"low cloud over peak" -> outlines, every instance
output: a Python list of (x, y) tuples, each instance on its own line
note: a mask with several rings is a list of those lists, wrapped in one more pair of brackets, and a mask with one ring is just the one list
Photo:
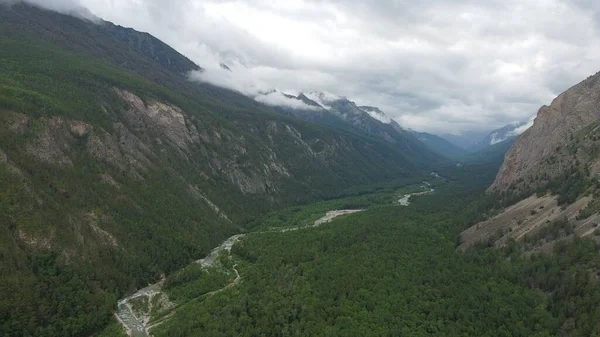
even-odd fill
[(265, 104), (273, 106), (277, 106), (295, 109), (306, 110), (321, 110), (321, 108), (309, 105), (300, 100), (296, 98), (278, 91), (275, 91), (255, 96), (255, 100)]
[[(39, 3), (52, 3), (53, 9), (64, 11), (71, 5), (82, 5), (103, 19), (151, 33), (176, 48), (207, 71), (190, 77), (253, 95), (277, 88), (282, 92), (327, 92), (348, 97), (359, 104), (377, 106), (406, 127), (432, 132), (455, 132), (498, 128), (515, 120), (527, 122), (542, 104), (547, 104), (559, 93), (599, 70), (596, 62), (600, 57), (600, 24), (599, 5), (592, 1), (489, 1), (485, 2), (436, 0), (424, 2), (320, 0), (269, 1), (259, 0), (118, 0), (34, 0)], [(227, 64), (231, 72), (220, 67), (221, 62)], [(282, 98), (275, 95), (267, 100)]]
[(92, 14), (91, 11), (78, 0), (0, 0), (0, 5), (13, 5), (22, 3), (41, 8), (77, 17), (95, 22), (101, 22), (100, 18)]

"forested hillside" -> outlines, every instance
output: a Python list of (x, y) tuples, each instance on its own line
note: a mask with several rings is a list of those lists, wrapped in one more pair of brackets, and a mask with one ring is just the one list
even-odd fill
[[(524, 246), (514, 241), (500, 250), (484, 243), (465, 252), (457, 251), (458, 233), (464, 226), (484, 218), (489, 210), (502, 207), (495, 195), (484, 193), (481, 183), (464, 183), (486, 171), (485, 166), (471, 166), (467, 168), (447, 169), (444, 178), (428, 178), (435, 189), (433, 193), (411, 199), (411, 204), (405, 208), (396, 204), (393, 197), (412, 190), (410, 183), (400, 188), (383, 188), (371, 193), (278, 212), (262, 220), (263, 228), (248, 234), (232, 247), (231, 257), (221, 256), (219, 267), (197, 270), (194, 264), (167, 278), (164, 290), (175, 303), (175, 310), (158, 311), (150, 320), (154, 336), (193, 336), (202, 334), (232, 336), (276, 335), (281, 336), (528, 336), (596, 336), (600, 330), (597, 309), (600, 286), (594, 276), (600, 265), (597, 242), (588, 238), (560, 243), (551, 254), (521, 255)], [(313, 212), (346, 207), (367, 209), (317, 227), (281, 232), (272, 228), (305, 225), (305, 220), (314, 221)], [(241, 280), (233, 283), (232, 268), (239, 272)], [(490, 182), (493, 177), (489, 174), (483, 181)]]
[[(338, 117), (322, 114), (305, 116), (269, 107), (236, 92), (188, 80), (188, 72), (203, 68), (153, 36), (103, 21), (93, 21), (19, 4), (0, 4), (0, 336), (123, 336), (127, 333), (158, 336), (600, 336), (600, 258), (598, 155), (597, 74), (540, 110), (542, 118), (513, 145), (492, 189), (487, 191), (510, 144), (501, 143), (465, 158), (463, 164), (449, 163), (374, 107), (360, 107), (345, 98), (334, 101)], [(563, 111), (583, 113), (586, 125), (579, 125)], [(566, 120), (569, 128), (543, 134)]]
[(3, 259), (0, 268), (0, 331), (6, 336), (77, 336), (94, 334), (106, 326), (120, 296), (168, 274), (209, 251), (226, 236), (242, 231), (246, 223), (259, 215), (276, 208), (340, 194), (352, 186), (414, 175), (426, 162), (405, 157), (386, 143), (280, 116), (268, 108), (237, 93), (187, 81), (184, 71), (199, 67), (150, 36), (104, 23), (100, 24), (24, 5), (1, 6), (0, 11), (0, 214), (0, 253)]

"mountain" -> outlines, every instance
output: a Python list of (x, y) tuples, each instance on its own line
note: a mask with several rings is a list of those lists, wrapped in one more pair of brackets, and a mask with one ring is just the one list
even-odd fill
[(497, 144), (509, 139), (514, 139), (522, 132), (521, 128), (526, 126), (527, 122), (521, 122), (519, 123), (514, 123), (506, 125), (491, 132), (484, 138), (476, 143), (476, 144), (469, 149), (470, 152), (477, 152), (484, 149), (489, 146)]
[(382, 111), (379, 108), (370, 106), (360, 106), (359, 108), (364, 111), (368, 113), (371, 117), (385, 124), (390, 124), (394, 121)]
[[(592, 117), (600, 99), (594, 78), (538, 117), (540, 133), (526, 131), (520, 148), (511, 150), (520, 161), (520, 152), (548, 146), (554, 153), (529, 169), (549, 168), (563, 173), (538, 173), (493, 189), (486, 193), (496, 163), (457, 164), (442, 158), (375, 107), (360, 107), (347, 99), (328, 95), (265, 93), (264, 103), (233, 91), (188, 81), (186, 71), (202, 71), (201, 67), (150, 36), (99, 21), (90, 21), (20, 4), (0, 9), (0, 336), (66, 336), (123, 337), (129, 335), (165, 337), (210, 336), (592, 336), (600, 330), (596, 313), (600, 296), (598, 238), (600, 183), (595, 179), (600, 123)], [(551, 147), (543, 142), (572, 126), (573, 133), (560, 134), (565, 145)], [(508, 208), (506, 199), (522, 188), (529, 197)], [(287, 107), (269, 105), (280, 99), (287, 102)], [(487, 148), (503, 148), (510, 139)], [(130, 329), (124, 332), (116, 317)]]
[(419, 140), (424, 143), (431, 148), (431, 149), (447, 158), (452, 159), (459, 159), (463, 157), (467, 154), (467, 151), (460, 147), (450, 142), (445, 139), (433, 134), (411, 130), (412, 134)]
[(280, 113), (333, 128), (344, 130), (368, 137), (377, 139), (388, 144), (408, 158), (417, 163), (429, 164), (440, 160), (440, 155), (420, 141), (410, 132), (404, 129), (395, 121), (378, 108), (370, 106), (358, 106), (354, 101), (330, 93), (318, 92), (301, 93), (297, 96), (284, 94), (287, 98), (305, 103), (305, 108), (280, 106), (276, 108)]
[[(236, 92), (188, 81), (185, 73), (202, 68), (150, 35), (104, 22), (98, 23), (21, 4), (0, 7), (0, 211), (0, 276), (0, 322), (1, 336), (71, 336), (94, 335), (110, 321), (117, 297), (147, 284), (205, 254), (226, 236), (245, 231), (255, 217), (274, 209), (343, 193), (349, 187), (411, 176), (440, 158), (417, 140), (377, 120), (348, 100), (331, 101), (334, 114), (321, 108), (323, 114), (343, 127), (312, 123), (283, 115), (277, 110)], [(298, 98), (308, 104), (311, 97)]]
[(600, 162), (596, 149), (597, 127), (599, 116), (597, 107), (600, 102), (600, 75), (596, 74), (567, 90), (554, 99), (549, 106), (542, 106), (539, 110), (531, 128), (521, 134), (509, 152), (491, 188), (505, 188), (510, 185), (528, 186), (540, 186), (546, 182), (562, 175), (581, 170), (585, 171), (585, 175), (594, 175), (599, 172)]
[[(186, 74), (190, 71), (195, 70), (202, 70), (202, 68), (169, 46), (148, 33), (138, 32), (133, 29), (115, 25), (110, 22), (103, 21), (97, 25), (102, 27), (104, 31), (109, 33), (129, 46), (134, 50), (152, 59), (161, 66), (173, 72), (181, 74)], [(230, 68), (223, 64), (220, 66), (227, 70)]]
[(523, 251), (549, 252), (558, 241), (565, 241), (598, 234), (596, 228), (600, 218), (600, 211), (598, 175), (600, 171), (600, 154), (598, 150), (600, 138), (600, 116), (597, 108), (600, 103), (600, 72), (561, 93), (549, 106), (544, 105), (539, 110), (532, 126), (519, 136), (507, 153), (493, 183), (488, 191), (502, 206), (494, 217), (479, 223), (461, 233), (461, 249), (466, 249), (481, 241), (487, 241), (489, 245), (504, 246), (513, 240), (523, 242)]
[(464, 163), (498, 163), (496, 169), (498, 169), (504, 160), (505, 155), (510, 149), (514, 143), (517, 137), (510, 137), (502, 141), (488, 146), (476, 152), (468, 153), (464, 158)]
[(467, 131), (459, 134), (447, 133), (439, 134), (440, 137), (459, 147), (460, 147), (468, 151), (473, 148), (476, 144), (484, 138), (490, 133), (489, 129), (486, 131)]

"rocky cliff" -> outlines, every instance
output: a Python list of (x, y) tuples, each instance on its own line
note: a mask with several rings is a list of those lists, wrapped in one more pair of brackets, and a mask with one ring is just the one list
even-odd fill
[(600, 74), (596, 74), (569, 89), (553, 100), (550, 106), (542, 106), (537, 113), (533, 126), (526, 131), (520, 136), (506, 155), (504, 162), (492, 186), (493, 189), (501, 189), (512, 184), (531, 183), (536, 185), (536, 181), (551, 179), (576, 166), (589, 167), (595, 167), (595, 155), (586, 154), (581, 143), (575, 146), (574, 142), (589, 140), (594, 136), (580, 133), (600, 118)]

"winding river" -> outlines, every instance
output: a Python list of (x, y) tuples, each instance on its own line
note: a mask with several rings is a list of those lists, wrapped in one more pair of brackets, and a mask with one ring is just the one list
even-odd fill
[(425, 190), (421, 192), (417, 192), (403, 195), (397, 202), (402, 206), (409, 206), (410, 204), (410, 198), (413, 196), (417, 196), (429, 194), (434, 192), (435, 190), (430, 186), (432, 185), (428, 182), (423, 182), (423, 184), (421, 187)]
[[(166, 294), (162, 292), (162, 285), (164, 280), (161, 281), (139, 290), (135, 293), (118, 301), (118, 309), (115, 314), (116, 318), (123, 326), (130, 337), (147, 337), (151, 335), (150, 330), (162, 322), (155, 322), (150, 324), (150, 315), (153, 300), (157, 295), (166, 307), (173, 307)], [(205, 257), (194, 262), (198, 263), (207, 268), (213, 265), (221, 252), (226, 251), (231, 255), (231, 250), (234, 244), (240, 240), (246, 234), (238, 234), (228, 238), (215, 248)], [(320, 226), (331, 221), (335, 218), (342, 215), (364, 211), (361, 209), (355, 210), (338, 210), (328, 211), (325, 216), (315, 221), (313, 225), (301, 227), (281, 229), (276, 232), (284, 232)], [(240, 282), (241, 277), (237, 269), (237, 265), (233, 265), (233, 269), (236, 275), (235, 279), (224, 287), (206, 294), (202, 296), (211, 296), (217, 293), (234, 286)], [(149, 308), (146, 313), (141, 313), (133, 309), (132, 301), (141, 299), (139, 298), (145, 298), (149, 304)]]
[[(162, 290), (163, 279), (156, 283), (139, 290), (133, 294), (122, 299), (118, 302), (115, 316), (131, 337), (146, 337), (151, 336), (150, 331), (152, 328), (160, 324), (174, 313), (175, 309), (173, 303), (170, 302), (168, 297)], [(198, 263), (205, 268), (212, 266), (221, 252), (227, 251), (230, 257), (232, 246), (246, 235), (244, 234), (237, 234), (228, 238), (215, 248), (205, 257), (192, 263)], [(288, 228), (280, 229), (276, 231), (281, 233), (291, 231), (320, 226), (329, 222), (341, 215), (354, 213), (364, 211), (361, 209), (346, 209), (329, 211), (322, 217), (309, 226)], [(160, 321), (150, 324), (150, 318), (153, 304), (156, 300), (156, 296), (164, 309), (172, 310), (167, 316), (163, 317)], [(406, 194), (399, 198), (397, 203), (402, 206), (406, 206), (410, 205), (410, 198), (414, 196), (429, 194), (435, 191), (428, 182), (424, 181), (422, 187), (425, 191)], [(206, 294), (203, 296), (211, 296), (224, 290), (232, 287), (240, 282), (241, 277), (237, 269), (237, 265), (233, 265), (236, 278), (224, 287)], [(143, 298), (148, 304), (148, 309), (144, 312), (140, 312), (134, 309), (133, 301), (137, 301)]]
[[(133, 294), (118, 301), (118, 308), (115, 314), (116, 318), (123, 326), (130, 337), (147, 337), (151, 335), (149, 331), (154, 327), (160, 324), (174, 313), (174, 305), (169, 301), (168, 297), (162, 290), (163, 280), (139, 290)], [(213, 265), (221, 252), (227, 251), (230, 256), (233, 245), (246, 235), (244, 234), (237, 234), (228, 238), (215, 248), (205, 257), (194, 262), (198, 263), (207, 268)], [(339, 216), (364, 211), (361, 209), (334, 210), (329, 211), (322, 217), (309, 226), (288, 228), (276, 230), (276, 232), (285, 232), (320, 226), (329, 222)], [(170, 313), (157, 322), (150, 323), (152, 306), (155, 301), (156, 295), (163, 308), (170, 309)], [(423, 182), (422, 187), (425, 191), (406, 194), (401, 196), (397, 203), (402, 206), (409, 206), (411, 196), (416, 196), (428, 194), (435, 191), (428, 182)], [(206, 294), (202, 296), (211, 296), (217, 293), (234, 286), (240, 282), (241, 277), (237, 269), (237, 265), (233, 265), (233, 269), (236, 275), (235, 279), (224, 287)], [(140, 312), (135, 310), (132, 301), (136, 301), (140, 299), (147, 300), (148, 306), (147, 312)]]

